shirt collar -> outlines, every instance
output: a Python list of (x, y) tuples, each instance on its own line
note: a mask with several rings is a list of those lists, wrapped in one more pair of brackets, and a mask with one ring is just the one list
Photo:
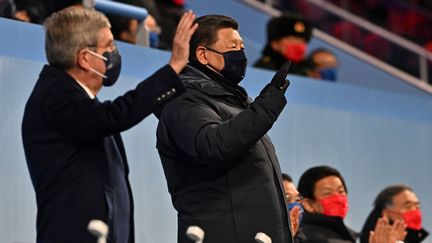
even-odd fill
[(76, 81), (85, 91), (92, 100), (93, 98), (94, 100), (95, 96), (87, 86), (80, 82), (81, 81), (76, 80)]

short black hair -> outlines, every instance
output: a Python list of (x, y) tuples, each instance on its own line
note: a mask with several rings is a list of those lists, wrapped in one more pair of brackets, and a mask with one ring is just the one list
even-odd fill
[(285, 173), (282, 173), (282, 179), (285, 181), (289, 181), (287, 182), (293, 183), (292, 177), (289, 175)]
[(298, 191), (302, 194), (304, 198), (307, 198), (314, 199), (314, 191), (316, 183), (320, 180), (326, 177), (330, 176), (334, 176), (338, 177), (341, 181), (343, 185), (346, 192), (348, 192), (347, 189), (345, 182), (343, 178), (339, 172), (334, 168), (330, 167), (331, 166), (321, 165), (323, 166), (318, 166), (310, 168), (311, 169), (306, 170), (300, 178), (298, 186)]
[(193, 35), (190, 42), (190, 54), (189, 59), (194, 60), (196, 56), (196, 49), (201, 45), (206, 46), (210, 46), (217, 41), (217, 34), (220, 29), (231, 28), (238, 31), (239, 26), (237, 22), (232, 18), (227, 16), (221, 15), (206, 15), (200, 17), (195, 20), (195, 23), (198, 23), (198, 28)]
[(402, 185), (395, 185), (389, 186), (383, 189), (377, 196), (374, 202), (374, 206), (377, 210), (381, 211), (389, 206), (393, 205), (393, 197), (402, 192), (406, 190), (411, 191), (413, 190), (409, 187), (401, 184)]

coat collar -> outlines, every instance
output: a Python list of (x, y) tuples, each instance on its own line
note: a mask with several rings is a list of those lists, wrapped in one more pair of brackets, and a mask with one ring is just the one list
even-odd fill
[(185, 87), (192, 89), (196, 89), (210, 96), (217, 97), (228, 97), (232, 98), (238, 102), (243, 106), (249, 105), (251, 101), (246, 92), (241, 86), (232, 84), (222, 76), (217, 74), (208, 68), (200, 64), (192, 62), (192, 64), (188, 64), (185, 68), (180, 75), (180, 79), (184, 82)]

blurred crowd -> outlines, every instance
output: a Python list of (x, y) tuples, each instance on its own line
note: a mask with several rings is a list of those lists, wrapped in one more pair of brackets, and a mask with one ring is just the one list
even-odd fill
[[(375, 33), (362, 28), (350, 22), (328, 12), (307, 1), (297, 0), (287, 0), (289, 1), (275, 0), (273, 6), (284, 11), (288, 11), (296, 13), (300, 13), (312, 23), (317, 28), (342, 41), (346, 42), (363, 51), (416, 77), (420, 76), (419, 69), (420, 63), (418, 54), (412, 52), (383, 38)], [(432, 52), (432, 30), (430, 27), (432, 24), (432, 2), (427, 0), (368, 0), (364, 1), (344, 0), (324, 0), (350, 13), (405, 39), (410, 41), (424, 48), (428, 51)], [(429, 61), (428, 66), (431, 71), (432, 62)], [(432, 77), (428, 80), (432, 84)]]
[[(150, 40), (150, 46), (162, 49), (170, 50), (173, 38), (177, 24), (185, 10), (184, 11), (185, 0), (118, 0), (114, 1), (148, 9), (149, 15), (142, 24), (138, 20), (121, 16), (112, 15), (108, 15), (110, 21), (112, 25), (112, 32), (116, 39), (131, 43), (136, 43), (136, 39), (139, 28), (145, 28)], [(0, 0), (0, 16), (6, 17), (32, 23), (41, 24), (52, 13), (71, 6), (78, 7), (83, 7), (83, 0), (78, 0)]]

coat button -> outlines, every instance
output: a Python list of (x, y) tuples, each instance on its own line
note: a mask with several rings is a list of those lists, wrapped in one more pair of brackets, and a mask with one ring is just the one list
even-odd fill
[(158, 96), (157, 101), (161, 101), (161, 98), (159, 97)]
[(171, 91), (167, 91), (167, 93), (166, 93), (168, 96), (171, 95)]
[(161, 97), (163, 100), (165, 98), (165, 94), (162, 94)]
[(174, 88), (173, 87), (171, 91), (174, 93), (176, 92), (176, 89)]

